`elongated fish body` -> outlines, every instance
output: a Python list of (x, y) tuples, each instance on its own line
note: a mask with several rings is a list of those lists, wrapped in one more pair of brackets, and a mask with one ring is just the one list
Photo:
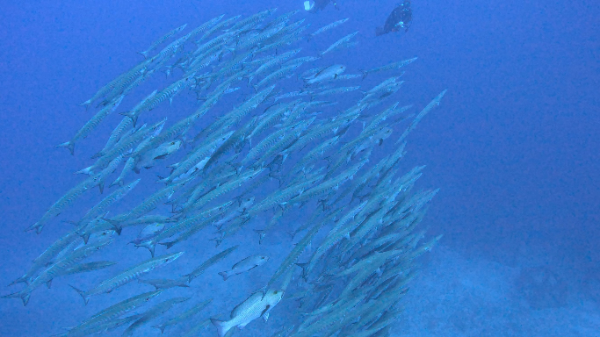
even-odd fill
[(129, 151), (137, 144), (143, 141), (148, 136), (160, 131), (167, 119), (165, 119), (149, 127), (144, 126), (140, 127), (137, 131), (127, 138), (121, 141), (110, 151), (105, 155), (101, 157), (91, 166), (77, 172), (77, 173), (88, 174), (93, 174), (93, 172), (105, 167), (115, 158)]
[(219, 229), (225, 224), (237, 218), (241, 215), (245, 213), (254, 203), (255, 197), (249, 197), (247, 198), (240, 198), (238, 207), (233, 210), (228, 212), (227, 214), (216, 221), (212, 224), (218, 229)]
[(263, 45), (260, 49), (256, 50), (256, 53), (260, 53), (275, 49), (276, 50), (287, 46), (303, 38), (302, 33), (306, 30), (306, 26), (302, 26), (298, 28), (290, 33), (286, 35), (283, 34), (290, 31), (291, 26), (283, 29), (277, 34), (276, 34)]
[[(121, 172), (118, 177), (114, 182), (109, 185), (109, 187), (116, 185), (123, 185), (124, 178), (132, 171), (140, 172), (137, 167), (137, 163), (136, 158), (129, 157), (126, 162)], [(141, 142), (136, 148), (134, 152), (142, 148), (152, 140), (152, 135)]]
[[(160, 294), (163, 290), (159, 290), (141, 294), (124, 300), (101, 311), (95, 314), (79, 325), (69, 330), (68, 336), (86, 336), (96, 331), (99, 332), (104, 329), (104, 324), (111, 322), (118, 321), (117, 318), (143, 305)], [(131, 321), (135, 319), (135, 316), (130, 318)]]
[(225, 15), (223, 14), (210, 20), (195, 28), (189, 32), (186, 36), (186, 40), (190, 40), (194, 38), (199, 34), (205, 32), (209, 29), (213, 27), (222, 20)]
[(263, 155), (272, 147), (279, 141), (280, 141), (293, 132), (293, 130), (289, 130), (292, 128), (283, 128), (279, 130), (264, 138), (262, 141), (252, 148), (242, 162), (242, 164), (245, 168), (250, 162), (255, 162), (257, 158)]
[(165, 223), (176, 222), (171, 217), (162, 215), (145, 215), (133, 220), (129, 221), (125, 223), (124, 224), (124, 225), (129, 226), (134, 226), (155, 223)]
[(261, 74), (267, 70), (276, 66), (280, 65), (294, 56), (301, 51), (301, 47), (281, 54), (276, 56), (269, 61), (264, 63), (251, 74), (249, 78), (249, 83), (254, 78)]
[(291, 76), (296, 69), (301, 65), (298, 64), (293, 64), (284, 67), (270, 74), (264, 78), (253, 87), (257, 89), (261, 87), (266, 84)]
[(265, 293), (260, 291), (253, 294), (247, 299), (231, 311), (231, 319), (227, 321), (222, 321), (212, 318), (211, 319), (212, 323), (216, 326), (220, 337), (224, 337), (228, 331), (235, 327), (242, 328), (254, 320), (261, 317), (266, 321), (268, 319), (270, 310), (279, 303), (283, 296), (283, 290), (269, 290)]
[(209, 326), (210, 326), (211, 322), (210, 319), (205, 319), (207, 320), (200, 321), (196, 324), (189, 330), (183, 335), (180, 337), (195, 337), (199, 335), (202, 330)]
[(146, 109), (152, 110), (161, 103), (166, 100), (169, 100), (171, 103), (174, 97), (174, 96), (190, 85), (193, 79), (193, 76), (188, 76), (172, 84), (158, 93), (148, 101)]
[(231, 270), (225, 271), (219, 273), (223, 278), (224, 281), (233, 276), (246, 272), (255, 268), (262, 265), (267, 262), (269, 258), (268, 256), (255, 255), (246, 258), (234, 264)]
[(225, 183), (219, 186), (205, 195), (200, 198), (192, 207), (193, 209), (197, 209), (202, 207), (208, 203), (223, 195), (241, 187), (244, 183), (254, 178), (260, 174), (264, 169), (264, 168), (249, 170), (241, 174), (239, 178)]
[(74, 274), (89, 272), (109, 267), (116, 264), (118, 262), (108, 261), (96, 261), (98, 262), (83, 263), (66, 269), (58, 275), (63, 276)]
[(162, 180), (166, 183), (170, 183), (193, 168), (196, 171), (201, 171), (204, 167), (212, 155), (234, 132), (230, 131), (196, 150), (189, 158), (175, 166), (173, 171), (169, 177)]
[(189, 297), (176, 297), (159, 303), (145, 312), (135, 317), (138, 319), (132, 324), (123, 332), (122, 337), (126, 337), (133, 336), (136, 330), (144, 325), (148, 323), (152, 320), (161, 316), (168, 311), (175, 305), (186, 301), (190, 299)]
[(371, 74), (385, 71), (396, 70), (400, 69), (412, 63), (417, 60), (417, 56), (413, 58), (404, 60), (396, 62), (390, 63), (390, 64), (375, 68), (368, 70), (363, 72), (363, 79), (369, 74)]
[(349, 18), (345, 18), (331, 23), (325, 26), (310, 34), (311, 37), (313, 37), (324, 32), (332, 29), (341, 25), (349, 20)]
[(130, 211), (126, 216), (127, 217), (120, 222), (125, 222), (136, 219), (148, 213), (157, 207), (161, 203), (171, 198), (171, 197), (175, 192), (178, 186), (167, 186), (147, 198), (140, 204)]
[(148, 106), (153, 98), (154, 98), (158, 91), (156, 89), (152, 92), (141, 101), (129, 111), (128, 112), (120, 113), (124, 116), (129, 118), (134, 128), (136, 126), (138, 118), (143, 112), (148, 110)]
[(183, 254), (183, 252), (179, 252), (174, 254), (157, 257), (141, 263), (109, 279), (104, 281), (94, 288), (86, 292), (73, 287), (82, 297), (86, 305), (89, 301), (90, 297), (94, 295), (110, 292), (115, 289), (140, 277), (140, 276), (149, 272), (160, 266), (167, 264), (175, 260)]
[(61, 214), (64, 209), (66, 208), (87, 191), (94, 186), (95, 182), (101, 177), (97, 174), (96, 176), (90, 177), (86, 179), (82, 182), (69, 190), (67, 193), (54, 203), (42, 217), (40, 220), (28, 228), (27, 231), (34, 230), (39, 234), (42, 230), (46, 223), (53, 218)]
[(120, 316), (143, 305), (155, 297), (161, 294), (163, 290), (154, 290), (156, 291), (147, 292), (124, 300), (112, 306), (107, 308), (100, 312), (93, 315), (90, 320), (101, 318), (109, 320)]
[(360, 89), (360, 86), (355, 86), (353, 87), (342, 87), (334, 88), (315, 93), (314, 92), (313, 96), (321, 96), (345, 93), (351, 92)]
[(271, 93), (274, 89), (276, 85), (273, 85), (267, 88), (266, 88), (254, 95), (247, 101), (240, 105), (227, 115), (225, 116), (224, 121), (227, 125), (233, 125), (238, 123), (245, 116), (250, 112), (258, 107)]
[(272, 208), (276, 206), (285, 206), (289, 201), (291, 199), (303, 193), (307, 189), (314, 185), (316, 182), (324, 177), (324, 174), (314, 178), (306, 181), (302, 181), (297, 184), (288, 187), (282, 190), (278, 190), (274, 192), (270, 195), (265, 198), (259, 203), (255, 206), (250, 209), (249, 212), (251, 215), (255, 215), (261, 212)]
[(115, 329), (135, 321), (136, 316), (130, 316), (132, 317), (120, 318), (115, 318), (115, 319), (97, 323), (89, 324), (83, 324), (79, 326), (75, 327), (71, 329), (66, 333), (59, 336), (70, 337), (84, 337), (101, 333)]
[(141, 179), (138, 179), (114, 191), (93, 207), (90, 209), (78, 223), (80, 225), (85, 225), (94, 219), (106, 213), (107, 213), (109, 207), (113, 204), (125, 197), (129, 192), (135, 188)]
[(156, 55), (151, 58), (145, 60), (146, 64), (152, 65), (156, 68), (162, 67), (166, 61), (167, 61), (180, 51), (182, 46), (184, 45), (188, 38), (188, 36), (186, 35), (181, 37), (174, 41), (163, 49)]
[(104, 169), (97, 174), (92, 176), (93, 182), (91, 185), (92, 188), (98, 186), (101, 194), (103, 193), (106, 179), (108, 175), (112, 174), (117, 168), (123, 160), (124, 156), (123, 154), (119, 154), (118, 156), (112, 159)]
[(276, 12), (277, 8), (272, 8), (274, 9), (268, 9), (253, 15), (245, 19), (239, 21), (230, 28), (230, 30), (235, 30), (240, 28), (241, 27), (249, 25), (253, 25), (262, 21), (267, 17), (271, 15)]
[(321, 56), (341, 48), (344, 47), (350, 46), (353, 44), (349, 41), (358, 34), (358, 31), (357, 31), (346, 36), (335, 42), (329, 47), (324, 51), (320, 53)]
[(283, 29), (285, 25), (285, 21), (268, 28), (256, 36), (247, 39), (243, 41), (241, 41), (237, 44), (236, 48), (242, 49), (246, 49), (251, 47), (260, 46), (263, 42), (277, 33)]
[[(200, 303), (188, 310), (175, 317), (164, 323), (155, 327), (161, 330), (161, 333), (164, 333), (164, 330), (169, 326), (178, 324), (182, 322), (186, 321), (197, 314), (201, 311), (205, 309), (212, 301), (212, 299), (210, 299)], [(206, 322), (209, 323), (209, 321)]]
[(73, 230), (68, 233), (62, 237), (57, 240), (33, 261), (33, 263), (29, 269), (25, 274), (14, 281), (10, 285), (18, 283), (29, 283), (35, 275), (40, 269), (44, 267), (51, 261), (61, 252), (67, 247), (77, 240), (79, 237), (76, 232), (76, 230)]
[(128, 158), (123, 167), (119, 176), (108, 186), (111, 187), (115, 185), (123, 186), (124, 184), (124, 180), (129, 173), (135, 170), (136, 163), (135, 159), (130, 157), (131, 158)]
[(325, 221), (321, 221), (313, 226), (309, 232), (296, 244), (274, 274), (269, 281), (266, 287), (267, 288), (271, 287), (277, 279), (283, 275), (287, 271), (291, 268), (300, 256), (309, 245), (314, 237), (320, 230), (325, 224)]
[(139, 158), (144, 153), (151, 150), (156, 148), (161, 144), (167, 141), (183, 135), (186, 133), (203, 114), (204, 113), (196, 113), (192, 115), (181, 120), (174, 124), (168, 129), (164, 132), (151, 138), (149, 142), (142, 147), (135, 150), (131, 155), (132, 157)]
[(154, 286), (156, 290), (163, 289), (167, 289), (175, 287), (189, 287), (187, 283), (188, 283), (188, 279), (186, 277), (182, 277), (177, 279), (153, 279), (145, 280), (139, 279), (138, 282), (148, 284)]
[(339, 136), (335, 136), (326, 140), (322, 143), (314, 148), (304, 155), (290, 171), (294, 173), (304, 172), (304, 169), (318, 160), (326, 158), (325, 153), (330, 150), (330, 148), (337, 144), (340, 138)]
[(142, 74), (146, 71), (146, 66), (144, 63), (140, 63), (128, 71), (119, 76), (113, 80), (97, 91), (92, 98), (81, 104), (82, 106), (89, 107), (91, 103), (104, 96), (108, 96), (119, 83), (123, 81), (123, 79), (132, 76), (132, 74)]
[(114, 147), (121, 138), (125, 133), (126, 131), (131, 129), (133, 125), (132, 118), (123, 117), (121, 121), (117, 126), (112, 132), (106, 144), (103, 149), (93, 156), (92, 155), (92, 159), (100, 157), (109, 151), (113, 147)]
[(178, 151), (181, 147), (183, 143), (181, 140), (174, 140), (163, 143), (156, 148), (143, 154), (135, 165), (138, 167), (137, 172), (139, 172), (139, 168), (143, 167), (147, 169), (153, 167), (157, 160), (161, 160), (165, 158)]
[(80, 261), (86, 258), (112, 242), (112, 235), (106, 235), (93, 244), (87, 245), (75, 250), (61, 260), (56, 262), (42, 272), (24, 288), (18, 292), (1, 297), (6, 298), (21, 298), (25, 307), (28, 303), (32, 292), (39, 287), (44, 284), (50, 285), (55, 276), (60, 276), (66, 270), (75, 266)]
[(86, 138), (102, 121), (120, 105), (124, 96), (120, 96), (120, 97), (110, 104), (102, 109), (87, 122), (73, 137), (70, 141), (61, 144), (58, 146), (68, 148), (71, 154), (74, 155), (74, 147), (75, 143), (82, 139)]
[(201, 38), (196, 41), (196, 45), (197, 44), (201, 42), (210, 36), (214, 33), (229, 25), (234, 24), (232, 23), (236, 21), (242, 16), (239, 15), (232, 17), (217, 23), (211, 28), (207, 30), (206, 31)]
[(256, 125), (251, 132), (246, 138), (250, 140), (255, 136), (259, 134), (263, 131), (273, 126), (279, 122), (287, 115), (289, 115), (292, 110), (301, 100), (297, 98), (297, 100), (290, 102), (273, 105), (265, 110), (264, 114), (258, 117), (258, 120)]
[(228, 256), (236, 250), (240, 245), (236, 245), (229, 248), (213, 256), (204, 262), (190, 273), (185, 275), (188, 279), (191, 284), (192, 280), (200, 276), (206, 269), (222, 260)]
[(173, 36), (177, 34), (186, 28), (187, 24), (178, 27), (170, 31), (166, 34), (157, 40), (153, 42), (150, 46), (146, 51), (140, 52), (144, 57), (145, 58), (147, 58), (148, 54), (149, 53), (154, 50), (158, 46), (163, 43), (168, 39)]
[(396, 142), (396, 145), (400, 143), (405, 140), (409, 133), (412, 132), (423, 117), (432, 110), (440, 105), (441, 100), (447, 92), (447, 89), (445, 89), (432, 100), (418, 115), (414, 118), (409, 126), (399, 138)]
[(315, 117), (308, 120), (303, 120), (293, 125), (285, 127), (284, 128), (287, 132), (286, 134), (279, 138), (277, 142), (270, 148), (266, 151), (258, 161), (258, 164), (261, 165), (268, 162), (268, 160), (276, 155), (280, 155), (282, 157), (282, 161), (286, 159), (289, 153), (288, 148), (297, 141), (297, 140), (314, 121)]
[(157, 242), (161, 240), (172, 236), (178, 233), (181, 233), (177, 239), (173, 241), (160, 243), (161, 245), (165, 245), (168, 249), (177, 243), (185, 240), (191, 236), (209, 225), (219, 216), (226, 211), (228, 207), (230, 207), (233, 202), (229, 200), (228, 202), (196, 215), (176, 224), (163, 232), (152, 241)]

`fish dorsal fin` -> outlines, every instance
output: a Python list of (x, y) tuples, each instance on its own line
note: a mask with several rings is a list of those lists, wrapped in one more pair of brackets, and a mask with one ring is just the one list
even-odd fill
[(270, 304), (267, 304), (265, 308), (261, 313), (261, 317), (263, 317), (266, 323), (266, 320), (267, 322), (269, 316), (269, 312), (268, 312), (271, 307)]

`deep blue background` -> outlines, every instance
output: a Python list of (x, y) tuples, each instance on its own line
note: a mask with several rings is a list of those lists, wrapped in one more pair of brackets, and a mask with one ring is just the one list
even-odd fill
[[(421, 185), (441, 188), (425, 221), (432, 231), (446, 234), (442, 244), (467, 256), (481, 256), (512, 266), (526, 256), (540, 264), (554, 265), (560, 273), (581, 281), (599, 276), (600, 208), (600, 108), (600, 4), (596, 1), (487, 1), (467, 0), (454, 3), (442, 1), (413, 1), (414, 21), (408, 33), (374, 38), (375, 26), (382, 25), (396, 1), (339, 1), (340, 11), (331, 8), (307, 18), (315, 29), (334, 20), (351, 17), (343, 31), (361, 30), (359, 48), (348, 51), (345, 63), (356, 70), (418, 55), (419, 60), (407, 69), (407, 80), (401, 98), (422, 106), (444, 88), (450, 89), (440, 108), (427, 117), (410, 137), (408, 163), (428, 165)], [(2, 229), (0, 236), (0, 286), (17, 277), (54, 237), (50, 230), (38, 237), (21, 231), (41, 217), (45, 209), (80, 179), (70, 174), (85, 164), (81, 156), (72, 157), (55, 145), (65, 141), (90, 117), (79, 104), (89, 98), (98, 88), (141, 60), (137, 52), (145, 49), (157, 37), (184, 22), (194, 26), (220, 14), (249, 14), (270, 7), (279, 7), (280, 12), (302, 7), (301, 1), (100, 1), (49, 1), (5, 2), (0, 17), (0, 178)], [(62, 314), (50, 311), (49, 303), (36, 302), (37, 291), (26, 309), (17, 301), (0, 301), (0, 335), (36, 335), (59, 330), (51, 321)]]

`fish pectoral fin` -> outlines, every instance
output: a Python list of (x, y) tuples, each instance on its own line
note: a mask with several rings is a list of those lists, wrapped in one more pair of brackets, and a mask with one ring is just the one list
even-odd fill
[(269, 317), (269, 312), (268, 312), (264, 314), (263, 317), (264, 321), (267, 322)]
[(266, 316), (267, 318), (266, 317), (265, 322), (268, 318), (269, 313), (268, 312), (271, 307), (268, 303), (263, 311), (262, 310), (261, 317), (262, 317)]

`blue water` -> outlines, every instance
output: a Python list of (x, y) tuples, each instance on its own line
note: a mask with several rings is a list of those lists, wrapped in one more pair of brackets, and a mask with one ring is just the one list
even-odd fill
[[(600, 323), (600, 187), (600, 94), (600, 32), (597, 28), (600, 6), (596, 1), (565, 2), (501, 1), (413, 1), (413, 24), (408, 32), (374, 38), (375, 27), (382, 25), (396, 1), (339, 1), (337, 10), (331, 6), (316, 15), (302, 14), (314, 29), (347, 16), (351, 19), (334, 34), (340, 36), (359, 30), (359, 47), (338, 52), (334, 57), (353, 69), (364, 69), (416, 56), (420, 59), (406, 69), (405, 84), (397, 98), (422, 107), (444, 89), (449, 88), (441, 106), (426, 117), (410, 137), (404, 166), (428, 165), (419, 186), (442, 189), (430, 206), (423, 225), (432, 234), (445, 234), (437, 248), (422, 261), (422, 268), (405, 301), (405, 313), (394, 326), (393, 336), (600, 336)], [(302, 1), (154, 1), (130, 2), (105, 0), (68, 2), (38, 1), (4, 3), (0, 21), (0, 161), (3, 169), (0, 178), (2, 229), (0, 236), (0, 286), (9, 283), (24, 272), (32, 260), (71, 225), (53, 220), (39, 236), (22, 231), (39, 219), (50, 205), (81, 178), (71, 173), (90, 164), (84, 155), (101, 145), (119, 117), (104, 125), (78, 146), (74, 157), (55, 146), (67, 140), (91, 115), (78, 105), (93, 95), (97, 89), (142, 60), (138, 53), (164, 33), (186, 22), (193, 27), (217, 15), (248, 15), (270, 7), (279, 7), (279, 13), (302, 7)], [(38, 289), (25, 308), (19, 299), (0, 301), (0, 336), (45, 336), (58, 333), (128, 294), (135, 294), (137, 284), (124, 287), (115, 294), (95, 296), (87, 307), (68, 284), (91, 286), (115, 273), (108, 270), (55, 280), (51, 290)], [(209, 296), (222, 299), (210, 311), (211, 315), (224, 315), (252, 291), (261, 278), (260, 271), (225, 284), (214, 271), (190, 290), (203, 299)], [(179, 265), (195, 266), (216, 252), (212, 243), (185, 244), (186, 254)], [(129, 265), (149, 258), (147, 252), (120, 245), (102, 257), (111, 260), (126, 259)], [(273, 256), (283, 249), (276, 234), (260, 248)], [(139, 191), (113, 212), (117, 214), (140, 202), (145, 193)], [(304, 43), (305, 53), (321, 51), (332, 40)], [(84, 197), (73, 209), (73, 216), (81, 215), (96, 195)], [(261, 336), (262, 322), (255, 322), (238, 335)], [(274, 311), (269, 324), (281, 324), (286, 321)], [(250, 255), (256, 247), (243, 246), (239, 255)], [(159, 332), (148, 327), (139, 333), (149, 335)], [(155, 275), (168, 275), (174, 268), (157, 271)], [(183, 109), (191, 100), (173, 102)], [(204, 335), (217, 336), (211, 326)]]

